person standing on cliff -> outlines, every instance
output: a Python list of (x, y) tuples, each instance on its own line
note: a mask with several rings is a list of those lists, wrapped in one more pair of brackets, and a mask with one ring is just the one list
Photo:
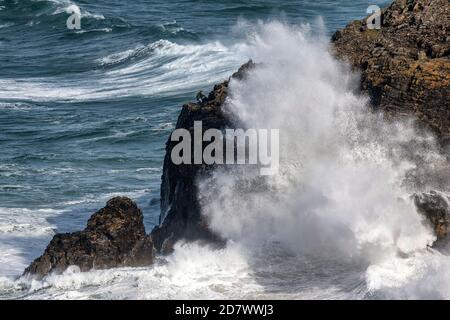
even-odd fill
[(204, 95), (202, 91), (199, 91), (196, 96), (197, 102), (202, 105), (207, 101), (207, 97)]

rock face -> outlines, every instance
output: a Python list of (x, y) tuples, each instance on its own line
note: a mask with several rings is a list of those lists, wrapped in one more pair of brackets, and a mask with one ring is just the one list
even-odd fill
[(414, 195), (414, 201), (419, 211), (426, 216), (434, 230), (439, 241), (443, 239), (450, 234), (450, 196), (434, 191), (429, 192), (431, 193), (426, 193)]
[[(374, 106), (391, 116), (414, 115), (438, 134), (444, 142), (450, 141), (450, 59), (450, 2), (446, 0), (396, 0), (382, 12), (382, 26), (380, 30), (368, 30), (365, 20), (352, 22), (344, 29), (335, 33), (332, 39), (335, 52), (338, 57), (348, 60), (354, 68), (361, 72), (361, 88), (370, 95)], [(170, 155), (175, 143), (168, 140), (166, 147), (166, 154), (162, 176), (160, 225), (151, 232), (157, 250), (161, 252), (170, 252), (173, 245), (178, 239), (220, 241), (208, 228), (208, 223), (201, 214), (201, 209), (198, 201), (196, 181), (201, 176), (207, 175), (215, 167), (204, 165), (175, 165), (171, 162)], [(227, 98), (229, 80), (214, 87), (205, 104), (188, 104), (184, 105), (175, 128), (183, 128), (192, 132), (194, 121), (203, 120), (203, 131), (212, 128), (221, 129), (234, 126), (228, 115), (224, 113), (221, 107)], [(442, 236), (442, 228), (434, 217), (436, 213), (424, 204), (421, 208), (434, 226), (438, 223), (437, 232)], [(233, 77), (241, 78), (253, 63), (247, 63)]]
[(392, 115), (412, 114), (430, 127), (447, 143), (450, 139), (450, 0), (396, 0), (387, 8), (382, 10), (382, 19), (381, 30), (369, 30), (366, 23), (366, 19), (352, 22), (342, 30), (335, 33), (332, 39), (337, 56), (347, 60), (362, 73), (361, 88), (371, 96), (373, 104)]
[(129, 266), (133, 267), (150, 265), (153, 261), (154, 257), (153, 243), (150, 236), (146, 235), (141, 211), (132, 200), (124, 197), (117, 197), (108, 201), (106, 207), (93, 214), (88, 221), (86, 229), (78, 232), (55, 235), (42, 256), (38, 258), (25, 270), (24, 274), (32, 274), (42, 277), (51, 272), (61, 272), (73, 265), (78, 266), (82, 272), (92, 269), (103, 269), (115, 267)]
[[(188, 164), (175, 165), (171, 160), (171, 149), (179, 142), (172, 142), (169, 137), (166, 146), (166, 153), (163, 168), (161, 191), (161, 209), (160, 224), (151, 233), (156, 249), (164, 253), (170, 252), (175, 242), (180, 239), (191, 240), (204, 240), (219, 243), (220, 239), (208, 229), (208, 223), (202, 215), (197, 195), (196, 180), (200, 177), (208, 174), (215, 166), (204, 164), (200, 165)], [(202, 121), (202, 128), (203, 132), (210, 128), (221, 129), (233, 127), (233, 123), (229, 117), (222, 108), (228, 93), (229, 80), (215, 86), (205, 103), (190, 103), (183, 106), (176, 125), (176, 129), (183, 128), (189, 130), (193, 134), (194, 121)], [(231, 78), (240, 79), (244, 77), (247, 70), (253, 67), (253, 62), (249, 61), (240, 68)]]

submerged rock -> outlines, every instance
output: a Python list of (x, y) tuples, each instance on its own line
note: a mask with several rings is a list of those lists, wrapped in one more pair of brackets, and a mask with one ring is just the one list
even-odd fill
[(78, 266), (82, 272), (92, 269), (103, 269), (128, 266), (132, 267), (145, 266), (149, 265), (153, 262), (154, 256), (153, 242), (150, 236), (146, 235), (142, 212), (133, 201), (125, 197), (117, 197), (108, 201), (106, 207), (93, 214), (87, 223), (87, 227), (82, 231), (55, 235), (46, 249), (43, 255), (37, 258), (23, 273), (36, 275), (42, 277), (52, 272), (61, 273), (70, 266)]
[(434, 230), (438, 240), (441, 240), (447, 237), (450, 233), (450, 196), (436, 191), (430, 191), (432, 192), (419, 194), (414, 195), (414, 202), (420, 213), (424, 215), (431, 224), (431, 225)]
[(406, 114), (413, 115), (431, 128), (441, 137), (444, 142), (450, 142), (450, 10), (450, 0), (396, 0), (387, 8), (382, 10), (382, 22), (380, 30), (368, 29), (365, 19), (360, 21), (353, 21), (342, 30), (336, 32), (332, 39), (337, 56), (349, 61), (352, 66), (361, 71), (361, 88), (371, 96), (373, 105), (395, 116)]

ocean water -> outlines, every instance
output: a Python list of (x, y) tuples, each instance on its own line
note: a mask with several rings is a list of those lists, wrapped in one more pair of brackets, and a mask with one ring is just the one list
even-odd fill
[[(435, 238), (415, 210), (408, 196), (416, 190), (404, 185), (405, 178), (417, 165), (412, 159), (422, 159), (434, 169), (443, 161), (430, 136), (417, 136), (409, 123), (387, 125), (367, 111), (368, 99), (356, 93), (357, 77), (328, 54), (327, 42), (332, 33), (350, 21), (365, 16), (369, 4), (387, 5), (390, 1), (228, 1), (222, 4), (207, 0), (137, 1), (0, 0), (0, 298), (50, 299), (279, 298), (361, 299), (368, 298), (450, 298), (450, 261), (445, 253), (426, 248)], [(219, 196), (203, 208), (215, 230), (231, 240), (225, 249), (214, 251), (196, 244), (178, 244), (174, 254), (147, 268), (130, 268), (52, 275), (40, 281), (20, 276), (26, 266), (43, 251), (54, 233), (83, 229), (89, 216), (114, 195), (128, 195), (143, 209), (147, 232), (158, 222), (160, 182), (165, 142), (174, 126), (182, 104), (193, 99), (198, 90), (210, 91), (214, 84), (224, 80), (249, 58), (265, 63), (246, 83), (232, 83), (233, 98), (227, 107), (249, 125), (267, 128), (283, 127), (281, 173), (266, 183), (271, 187), (262, 192), (235, 190), (241, 175), (217, 173), (214, 182)], [(82, 14), (80, 30), (67, 30), (68, 8), (77, 5)], [(406, 150), (411, 141), (420, 141), (421, 148)], [(208, 199), (210, 190), (205, 187), (202, 195)], [(247, 172), (247, 180), (255, 178)]]

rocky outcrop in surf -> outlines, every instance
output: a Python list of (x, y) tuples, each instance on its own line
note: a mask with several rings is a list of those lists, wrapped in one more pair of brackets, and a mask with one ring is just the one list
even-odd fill
[(332, 40), (337, 56), (348, 60), (350, 64), (361, 72), (361, 88), (371, 96), (373, 105), (394, 116), (403, 115), (413, 115), (431, 128), (446, 142), (450, 142), (450, 2), (446, 0), (396, 0), (388, 7), (382, 10), (381, 28), (377, 30), (368, 28), (366, 20), (354, 21), (333, 35)]
[(150, 236), (146, 235), (142, 212), (131, 199), (123, 197), (117, 197), (108, 201), (106, 207), (93, 214), (87, 223), (87, 227), (82, 231), (55, 235), (42, 255), (34, 261), (25, 269), (24, 273), (42, 277), (52, 272), (59, 273), (64, 271), (70, 266), (78, 266), (82, 272), (94, 269), (103, 269), (128, 266), (134, 267), (151, 265), (154, 259), (154, 247)]
[[(175, 165), (171, 160), (171, 150), (177, 144), (169, 139), (166, 145), (166, 153), (164, 161), (161, 188), (161, 209), (160, 224), (151, 233), (156, 249), (162, 252), (170, 252), (175, 242), (180, 239), (191, 240), (205, 240), (210, 243), (220, 243), (221, 239), (208, 229), (208, 223), (202, 215), (198, 197), (198, 191), (196, 183), (197, 179), (210, 173), (215, 166), (203, 164), (202, 165), (190, 164)], [(231, 78), (242, 79), (245, 75), (246, 71), (254, 66), (254, 62), (250, 61), (244, 65), (226, 81), (215, 86), (204, 103), (188, 103), (183, 106), (176, 125), (176, 129), (183, 128), (193, 133), (194, 121), (202, 121), (202, 128), (203, 132), (211, 128), (219, 129), (232, 128), (233, 122), (230, 115), (225, 113), (222, 107), (228, 94), (228, 86)]]

